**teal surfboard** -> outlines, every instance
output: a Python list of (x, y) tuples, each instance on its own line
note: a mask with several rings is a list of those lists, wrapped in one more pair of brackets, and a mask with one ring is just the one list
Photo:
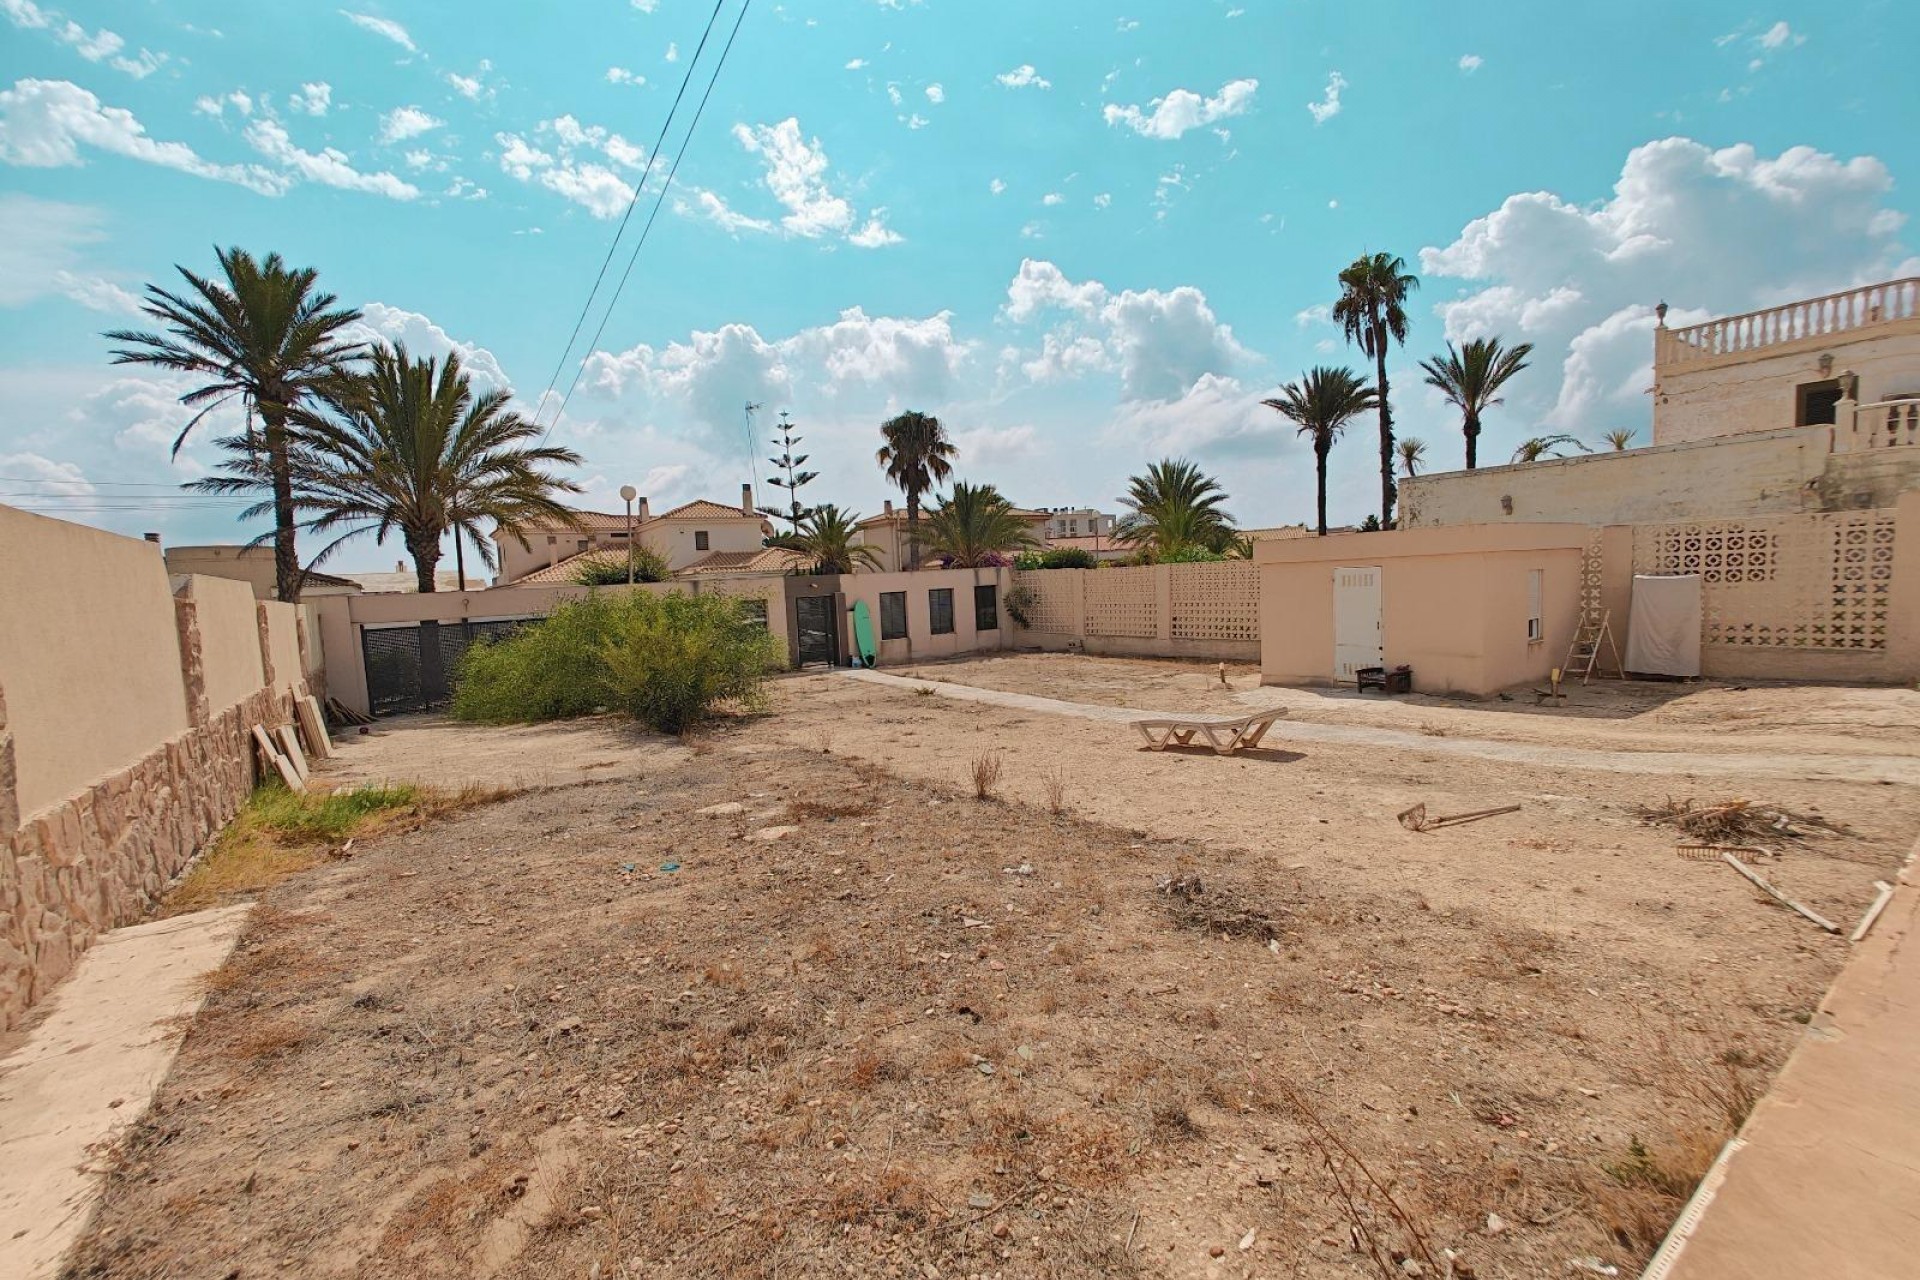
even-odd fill
[(863, 667), (872, 668), (876, 666), (875, 636), (869, 609), (865, 601), (855, 601), (852, 606), (854, 645), (858, 660)]

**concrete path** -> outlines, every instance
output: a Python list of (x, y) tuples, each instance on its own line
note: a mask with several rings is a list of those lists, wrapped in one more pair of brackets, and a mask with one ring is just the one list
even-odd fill
[(1746, 1280), (1753, 1277), (1820, 1277), (1824, 1280), (1904, 1280), (1920, 1274), (1920, 1034), (1920, 884), (1914, 883), (1911, 859), (1892, 900), (1869, 936), (1858, 945), (1819, 1009), (1802, 1042), (1644, 1274), (1645, 1280)]
[(165, 919), (110, 932), (89, 948), (71, 976), (48, 997), (44, 1017), (23, 1046), (0, 1063), (0, 1275), (12, 1280), (39, 1280), (56, 1275), (62, 1257), (82, 1230), (100, 1193), (102, 1177), (89, 1166), (93, 1147), (140, 1119), (174, 1060), (187, 1020), (202, 1003), (199, 979), (225, 961), (251, 907), (242, 905)]
[[(1869, 755), (1822, 756), (1751, 753), (1729, 754), (1650, 750), (1599, 750), (1486, 740), (1452, 735), (1441, 737), (1366, 726), (1282, 720), (1267, 740), (1319, 743), (1418, 751), (1428, 755), (1461, 755), (1516, 764), (1621, 773), (1880, 782), (1920, 785), (1920, 759)], [(1146, 718), (1167, 719), (1175, 713), (1075, 702), (866, 670), (837, 672), (847, 678), (903, 689), (933, 688), (940, 697), (990, 704), (1014, 709), (1123, 724)], [(1194, 719), (1226, 719), (1218, 713), (1191, 713)]]

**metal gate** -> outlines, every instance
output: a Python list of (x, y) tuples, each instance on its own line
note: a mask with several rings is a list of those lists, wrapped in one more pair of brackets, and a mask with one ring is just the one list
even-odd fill
[(463, 656), (474, 641), (502, 639), (539, 619), (528, 618), (465, 622), (425, 622), (384, 627), (363, 627), (362, 643), (370, 709), (375, 716), (428, 709), (447, 703)]
[(799, 596), (795, 601), (800, 666), (822, 663), (838, 665), (837, 607), (835, 595)]

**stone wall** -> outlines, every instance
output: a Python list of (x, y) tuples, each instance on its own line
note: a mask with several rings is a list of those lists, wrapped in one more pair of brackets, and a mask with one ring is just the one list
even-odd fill
[[(143, 920), (157, 905), (166, 888), (243, 805), (257, 780), (251, 725), (285, 725), (293, 720), (290, 694), (265, 688), (63, 802), (41, 811), (0, 840), (0, 1027), (9, 1030), (65, 975), (100, 932)], [(14, 746), (0, 705), (0, 796), (6, 796)]]

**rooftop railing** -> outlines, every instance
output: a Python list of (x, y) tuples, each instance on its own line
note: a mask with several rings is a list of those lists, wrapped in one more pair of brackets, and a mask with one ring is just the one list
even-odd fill
[(1849, 334), (1881, 325), (1920, 317), (1920, 279), (1916, 277), (1877, 284), (1676, 329), (1656, 329), (1655, 368), (1666, 368), (1715, 358), (1757, 352), (1776, 345), (1812, 338)]

